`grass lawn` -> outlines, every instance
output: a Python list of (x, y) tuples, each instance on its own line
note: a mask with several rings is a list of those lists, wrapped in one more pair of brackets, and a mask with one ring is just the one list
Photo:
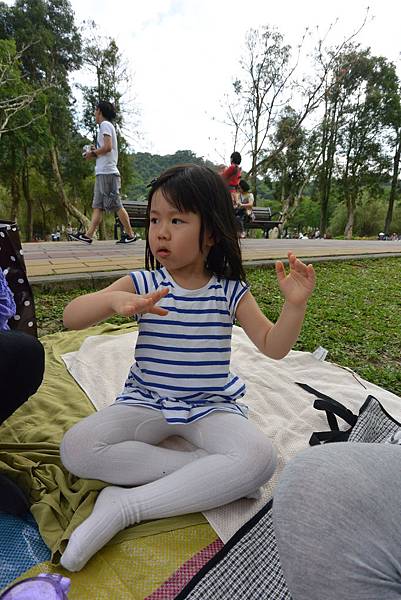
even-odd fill
[[(353, 369), (366, 379), (383, 387), (401, 396), (401, 258), (388, 258), (340, 262), (322, 263), (315, 265), (317, 276), (317, 287), (310, 301), (305, 321), (301, 335), (294, 349), (312, 351), (319, 345), (329, 350), (328, 360)], [(34, 291), (40, 336), (62, 330), (62, 314), (64, 306), (75, 296), (85, 293), (84, 289), (79, 290), (44, 292)], [(248, 278), (254, 295), (264, 313), (273, 321), (277, 318), (282, 302), (274, 271), (268, 267), (248, 270)], [(114, 317), (109, 321), (116, 323), (126, 322), (126, 318)]]

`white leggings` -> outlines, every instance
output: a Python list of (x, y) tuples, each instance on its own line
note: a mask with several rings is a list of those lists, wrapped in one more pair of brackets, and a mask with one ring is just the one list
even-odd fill
[[(269, 439), (244, 417), (232, 413), (215, 412), (191, 424), (168, 425), (161, 413), (147, 408), (119, 404), (108, 407), (84, 419), (67, 432), (61, 444), (61, 459), (66, 468), (79, 477), (103, 480), (113, 485), (101, 490), (91, 516), (74, 531), (61, 560), (63, 566), (72, 571), (80, 570), (90, 558), (120, 530), (141, 520), (155, 519), (211, 509), (251, 494), (270, 479), (276, 466), (276, 454)], [(198, 448), (191, 452), (176, 451), (155, 446), (172, 435), (179, 435)]]

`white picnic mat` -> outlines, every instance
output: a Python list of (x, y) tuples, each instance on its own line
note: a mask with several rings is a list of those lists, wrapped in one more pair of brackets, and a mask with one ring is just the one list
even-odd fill
[[(278, 362), (261, 355), (239, 326), (233, 328), (232, 370), (247, 382), (247, 393), (243, 400), (250, 408), (249, 418), (273, 441), (278, 451), (279, 461), (275, 475), (262, 490), (262, 497), (258, 500), (243, 499), (204, 513), (208, 521), (220, 537), (225, 542), (271, 498), (274, 487), (285, 463), (298, 452), (308, 446), (309, 439), (313, 431), (328, 430), (325, 414), (313, 408), (313, 397), (298, 386), (294, 382), (306, 383), (339, 401), (357, 413), (369, 393), (375, 396), (395, 419), (401, 420), (401, 398), (364, 380), (351, 371), (325, 361), (319, 361), (310, 353), (291, 351), (287, 357)], [(85, 339), (79, 351), (66, 354), (62, 357), (69, 371), (98, 410), (112, 403), (122, 388), (132, 362), (137, 332), (115, 336), (92, 336)], [(175, 448), (189, 449), (189, 444), (180, 438), (170, 438), (164, 445)]]

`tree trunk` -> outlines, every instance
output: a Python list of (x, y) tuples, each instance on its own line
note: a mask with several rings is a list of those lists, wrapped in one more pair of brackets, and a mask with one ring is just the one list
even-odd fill
[(14, 167), (10, 175), (10, 187), (12, 203), (10, 214), (10, 221), (17, 221), (18, 214), (18, 210), (21, 198), (20, 185), (19, 179)]
[(390, 235), (390, 228), (393, 216), (393, 211), (395, 199), (397, 191), (398, 181), (399, 168), (401, 152), (401, 130), (398, 131), (398, 137), (396, 145), (396, 149), (393, 161), (393, 170), (391, 186), (389, 197), (388, 207), (384, 227), (384, 232), (386, 235)]
[(25, 159), (22, 174), (22, 186), (24, 197), (27, 207), (26, 218), (25, 241), (29, 242), (33, 240), (33, 206), (32, 199), (30, 193), (29, 176), (28, 158), (26, 148), (25, 146), (24, 151)]
[(70, 202), (65, 191), (62, 177), (59, 166), (58, 150), (53, 140), (50, 146), (50, 155), (53, 173), (56, 183), (56, 185), (60, 200), (67, 213), (79, 220), (79, 221), (86, 230), (90, 226), (90, 221), (79, 209)]
[(254, 198), (254, 206), (258, 205), (257, 204), (257, 181), (256, 168), (257, 156), (253, 151), (252, 153), (252, 159), (251, 180), (251, 187)]
[(353, 234), (354, 218), (354, 203), (353, 203), (351, 198), (347, 198), (347, 207), (348, 217), (344, 232), (344, 237), (347, 239), (352, 239)]
[(42, 215), (42, 228), (41, 237), (44, 237), (47, 231), (48, 231), (46, 214), (46, 210), (43, 202), (39, 199), (38, 199)]

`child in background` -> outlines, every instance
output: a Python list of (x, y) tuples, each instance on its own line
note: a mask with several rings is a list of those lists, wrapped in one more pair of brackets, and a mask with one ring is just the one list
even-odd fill
[(235, 214), (239, 223), (240, 227), (240, 238), (245, 238), (246, 236), (245, 223), (247, 219), (252, 219), (253, 211), (254, 197), (250, 190), (250, 186), (245, 180), (241, 179), (239, 183), (239, 187), (238, 202), (235, 209)]
[(242, 170), (240, 166), (242, 158), (239, 152), (234, 151), (230, 158), (231, 164), (221, 172), (221, 176), (228, 186), (231, 196), (233, 208), (238, 204), (239, 184), (241, 177)]
[[(253, 494), (272, 477), (276, 463), (276, 453), (270, 441), (246, 418), (247, 408), (239, 401), (245, 394), (245, 384), (230, 369), (232, 327), (236, 318), (260, 352), (278, 360), (286, 355), (298, 337), (315, 280), (314, 270), (289, 253), (290, 272), (286, 275), (282, 262), (276, 264), (277, 280), (286, 301), (275, 325), (264, 316), (246, 284), (230, 195), (221, 177), (208, 168), (194, 165), (181, 165), (168, 170), (152, 183), (148, 199), (146, 251), (146, 270), (133, 272), (100, 291), (74, 299), (65, 309), (64, 322), (67, 328), (82, 329), (116, 314), (127, 316), (138, 315), (139, 330), (134, 362), (122, 392), (112, 405), (84, 419), (67, 432), (61, 445), (61, 457), (66, 468), (79, 477), (100, 479), (112, 484), (100, 492), (91, 515), (73, 532), (61, 560), (63, 567), (76, 572), (120, 530), (139, 521), (208, 510)], [(185, 452), (158, 447), (159, 442), (173, 435), (178, 435), (192, 443), (196, 450)]]

